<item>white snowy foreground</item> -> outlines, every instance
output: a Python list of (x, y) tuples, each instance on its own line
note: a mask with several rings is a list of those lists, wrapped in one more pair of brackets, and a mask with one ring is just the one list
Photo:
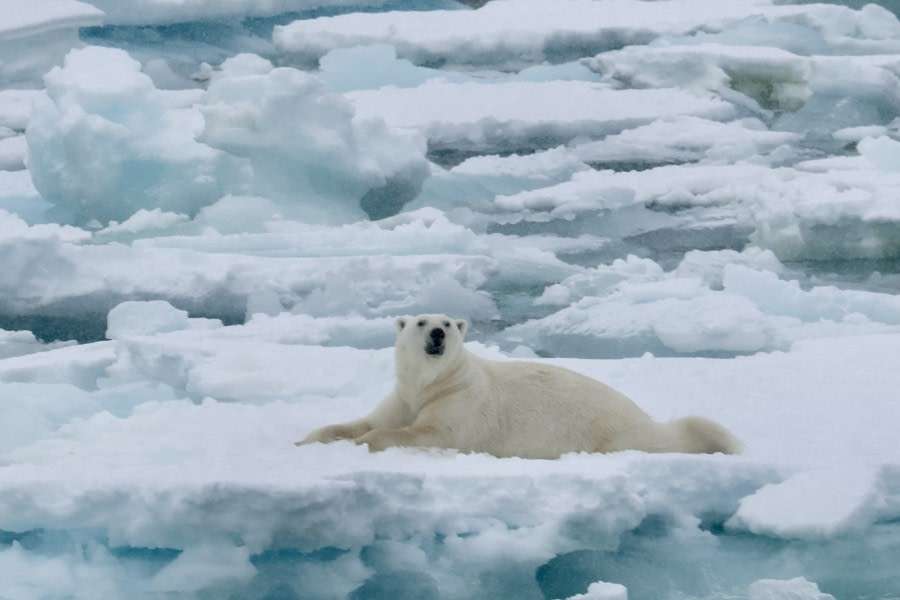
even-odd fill
[[(8, 0), (0, 9), (0, 600), (80, 598), (687, 600), (706, 598), (762, 600), (897, 599), (900, 592), (900, 186), (900, 21), (886, 7), (755, 0), (492, 0), (476, 11), (454, 0)], [(726, 425), (746, 444), (743, 455), (570, 455), (548, 462), (422, 449), (392, 449), (375, 455), (348, 442), (294, 447), (311, 429), (363, 415), (392, 389), (395, 316), (439, 311), (470, 321), (468, 349), (489, 359), (546, 361), (595, 377), (629, 395), (658, 421), (696, 413)]]
[[(897, 520), (900, 515), (900, 468), (896, 459), (899, 334), (799, 343), (790, 351), (731, 359), (655, 358), (550, 361), (603, 380), (634, 397), (658, 420), (696, 412), (721, 421), (743, 439), (747, 448), (742, 457), (641, 454), (569, 455), (556, 462), (503, 459), (445, 451), (393, 450), (373, 455), (349, 442), (295, 448), (292, 443), (313, 428), (367, 412), (391, 388), (392, 351), (303, 344), (310, 323), (300, 317), (255, 317), (241, 327), (194, 319), (164, 303), (127, 303), (112, 311), (109, 341), (46, 350), (1, 361), (3, 420), (0, 519), (6, 548), (0, 555), (4, 596), (119, 596), (192, 592), (253, 598), (261, 590), (293, 588), (299, 597), (391, 595), (391, 588), (419, 597), (566, 597), (599, 580), (626, 585), (632, 597), (742, 597), (755, 580), (807, 578), (839, 597), (884, 597), (896, 587)], [(497, 350), (470, 343), (477, 354), (502, 359)]]

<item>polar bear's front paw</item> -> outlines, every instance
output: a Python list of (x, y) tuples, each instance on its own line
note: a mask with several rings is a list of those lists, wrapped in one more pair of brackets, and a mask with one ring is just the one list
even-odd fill
[(354, 439), (365, 432), (365, 428), (358, 425), (332, 425), (315, 430), (303, 439), (295, 443), (296, 446), (300, 446), (313, 443), (328, 443), (336, 440), (345, 439)]
[(357, 439), (356, 443), (360, 445), (367, 445), (370, 452), (380, 452), (390, 447), (399, 445), (389, 431), (383, 430), (373, 430)]

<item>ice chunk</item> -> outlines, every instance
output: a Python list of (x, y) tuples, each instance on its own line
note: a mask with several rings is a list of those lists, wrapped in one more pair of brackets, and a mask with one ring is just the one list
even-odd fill
[(537, 82), (544, 81), (571, 80), (596, 81), (596, 75), (579, 60), (560, 64), (545, 63), (533, 66), (527, 67), (515, 74), (515, 79), (523, 81), (533, 81)]
[[(589, 170), (588, 166), (567, 148), (561, 146), (548, 150), (525, 154), (475, 156), (467, 159), (447, 170), (432, 167), (432, 175), (425, 183), (419, 196), (407, 209), (418, 208), (424, 206), (439, 207), (448, 212), (454, 209), (461, 209), (471, 216), (473, 221), (481, 218), (480, 214), (495, 212), (493, 199), (499, 194), (510, 194), (542, 188), (567, 181), (577, 172)], [(459, 157), (454, 151), (444, 154), (432, 155), (433, 160), (455, 164)], [(456, 211), (457, 217), (465, 223), (460, 211)]]
[(717, 30), (754, 15), (797, 13), (797, 8), (770, 7), (767, 2), (740, 0), (725, 3), (708, 0), (678, 0), (658, 5), (629, 0), (600, 2), (569, 0), (563, 12), (554, 4), (539, 0), (490, 2), (477, 11), (432, 11), (420, 13), (354, 14), (311, 20), (301, 20), (275, 29), (273, 36), (277, 48), (291, 60), (310, 65), (334, 48), (385, 42), (397, 48), (398, 55), (417, 64), (473, 65), (510, 71), (544, 61), (563, 62), (613, 48), (647, 42), (661, 35), (690, 33), (701, 27), (707, 30)]
[(131, 301), (119, 304), (109, 312), (108, 318), (107, 337), (111, 339), (122, 339), (127, 337), (153, 335), (157, 333), (173, 331), (184, 329), (189, 325), (188, 312), (177, 309), (167, 302), (163, 301), (147, 301), (141, 302)]
[(879, 504), (883, 501), (878, 489), (880, 474), (878, 470), (858, 469), (851, 475), (846, 473), (838, 478), (833, 471), (824, 469), (800, 473), (781, 483), (765, 486), (754, 494), (742, 500), (738, 510), (728, 523), (729, 527), (751, 531), (756, 534), (785, 538), (816, 539), (863, 531), (872, 524), (878, 513)]
[(430, 308), (470, 318), (491, 319), (497, 312), (491, 296), (483, 289), (500, 264), (509, 266), (507, 277), (522, 279), (535, 276), (546, 282), (578, 269), (559, 261), (547, 247), (567, 247), (565, 241), (541, 240), (523, 263), (519, 240), (502, 235), (491, 239), (497, 244), (486, 244), (479, 236), (431, 209), (373, 223), (368, 221), (332, 228), (278, 220), (269, 221), (263, 234), (243, 234), (173, 235), (134, 241), (130, 246), (114, 242), (86, 244), (92, 235), (80, 229), (50, 225), (29, 226), (19, 219), (0, 210), (0, 256), (6, 268), (0, 274), (0, 286), (8, 309), (20, 314), (56, 314), (52, 309), (67, 306), (81, 318), (101, 318), (119, 302), (150, 297), (170, 300), (193, 314), (243, 319), (249, 297), (263, 293), (277, 298), (283, 309), (316, 316), (361, 315), (372, 317), (423, 312)]
[[(544, 183), (567, 179), (576, 172), (586, 170), (586, 166), (573, 154), (561, 146), (546, 151), (525, 155), (512, 155), (503, 157), (495, 155), (473, 157), (456, 166), (450, 171), (454, 174), (476, 179), (481, 183), (496, 188), (510, 187), (510, 183), (504, 186), (500, 181), (513, 180), (512, 186), (533, 185), (538, 182)], [(501, 180), (493, 185), (485, 182), (490, 179)]]
[(297, 217), (308, 222), (341, 223), (366, 217), (381, 218), (395, 214), (416, 195), (429, 172), (425, 158), (425, 140), (415, 133), (391, 131), (376, 115), (354, 113), (353, 107), (313, 76), (294, 69), (273, 67), (271, 63), (257, 56), (243, 54), (227, 60), (210, 84), (203, 112), (206, 123), (201, 139), (212, 146), (246, 159), (253, 168), (253, 189), (257, 194), (292, 205)]
[[(608, 81), (619, 85), (639, 87), (669, 87), (674, 85), (689, 89), (713, 91), (742, 109), (775, 121), (778, 129), (811, 134), (804, 143), (820, 147), (830, 135), (832, 128), (868, 126), (882, 123), (894, 111), (889, 100), (898, 84), (889, 55), (897, 50), (889, 39), (861, 38), (859, 33), (871, 17), (842, 7), (820, 6), (799, 13), (770, 13), (765, 19), (753, 18), (719, 32), (661, 39), (647, 46), (631, 46), (616, 52), (603, 53), (586, 62)], [(900, 25), (893, 15), (883, 14), (886, 29), (897, 30)], [(839, 151), (839, 145), (831, 144), (829, 151)]]
[(388, 44), (377, 44), (334, 49), (321, 58), (317, 75), (335, 91), (344, 92), (363, 89), (377, 89), (390, 84), (401, 88), (418, 86), (430, 79), (443, 78), (453, 81), (466, 81), (472, 79), (467, 75), (413, 65), (409, 60), (397, 58), (395, 48)]
[(44, 198), (70, 213), (78, 222), (124, 220), (140, 209), (160, 209), (193, 214), (226, 193), (246, 183), (247, 173), (241, 160), (196, 141), (195, 137), (203, 127), (202, 116), (191, 106), (200, 100), (200, 91), (169, 92), (156, 89), (149, 77), (141, 72), (139, 63), (119, 49), (88, 47), (68, 54), (63, 68), (54, 68), (45, 78), (49, 98), (38, 101), (26, 134), (29, 146), (28, 164), (35, 186)]
[(873, 321), (893, 325), (900, 325), (900, 299), (897, 295), (851, 290), (844, 290), (831, 286), (817, 286), (807, 291), (802, 289), (797, 281), (781, 281), (776, 274), (735, 264), (725, 266), (723, 280), (724, 290), (740, 295), (750, 300), (767, 314), (797, 317), (809, 322), (824, 320), (840, 321), (852, 316), (860, 315)]
[[(890, 258), (897, 255), (897, 223), (900, 219), (900, 211), (892, 200), (900, 183), (900, 174), (877, 171), (868, 163), (853, 162), (839, 169), (810, 173), (799, 173), (794, 177), (766, 179), (757, 186), (756, 208), (751, 217), (756, 229), (750, 237), (759, 246), (771, 249), (783, 260), (803, 260), (824, 261), (869, 258)], [(876, 160), (883, 165), (891, 159), (887, 155)]]
[(46, 436), (76, 416), (85, 416), (95, 413), (99, 408), (95, 398), (88, 393), (68, 384), (52, 384), (0, 383), (0, 453), (32, 443)]
[[(28, 90), (6, 89), (0, 91), (0, 125), (15, 131), (24, 131), (31, 117), (33, 104), (45, 94), (42, 90)], [(63, 62), (61, 57), (59, 62)]]
[[(850, 2), (812, 3), (804, 1), (796, 4), (814, 4), (810, 6), (795, 6), (763, 9), (766, 18), (751, 18), (714, 32), (701, 32), (693, 40), (686, 38), (681, 40), (689, 44), (710, 42), (737, 45), (764, 45), (789, 51), (801, 55), (865, 55), (892, 54), (897, 45), (896, 34), (900, 29), (897, 17), (881, 6), (876, 5), (866, 8), (863, 2)], [(843, 3), (847, 6), (834, 6)]]
[[(70, 382), (53, 381), (53, 369), (59, 375), (63, 369), (62, 364), (51, 365), (51, 360), (37, 356), (11, 358), (12, 363), (37, 365), (43, 363), (46, 368), (37, 382), (14, 381), (15, 375), (12, 365), (3, 364), (3, 383), (0, 383), (0, 463), (5, 463), (7, 454), (19, 448), (24, 448), (53, 436), (69, 423), (90, 417), (104, 411), (122, 416), (129, 414), (134, 406), (153, 398), (160, 399), (167, 397), (166, 391), (157, 385), (138, 382), (120, 386), (113, 393), (97, 390), (96, 385), (84, 387), (77, 385), (85, 383), (72, 378)], [(81, 361), (88, 362), (93, 351), (67, 347), (57, 351), (61, 355), (56, 359), (67, 360), (63, 355), (81, 354)], [(103, 372), (103, 363), (93, 363), (94, 385)]]
[(61, 251), (64, 244), (79, 244), (90, 238), (88, 233), (72, 227), (46, 224), (29, 227), (23, 220), (4, 210), (0, 210), (0, 259), (5, 267), (0, 272), (0, 289), (6, 291), (6, 304), (15, 306), (17, 300), (31, 295), (40, 296), (46, 293), (37, 282), (41, 277), (35, 277), (35, 266), (40, 265), (41, 276), (58, 277), (64, 281), (72, 263), (63, 256)]
[(886, 135), (889, 131), (888, 127), (880, 125), (871, 125), (867, 126), (850, 127), (837, 130), (833, 132), (832, 136), (837, 140), (844, 142), (857, 144), (865, 138), (877, 138)]
[(614, 133), (668, 116), (684, 114), (716, 119), (727, 119), (734, 113), (731, 105), (712, 98), (699, 97), (676, 89), (614, 91), (596, 83), (581, 81), (553, 81), (545, 82), (511, 81), (489, 85), (478, 83), (454, 83), (438, 80), (432, 80), (414, 88), (385, 87), (379, 90), (361, 90), (347, 94), (361, 118), (381, 117), (391, 126), (419, 130), (428, 138), (431, 149), (454, 148), (486, 152), (534, 147), (547, 148), (578, 136), (597, 136)]
[(619, 584), (603, 582), (595, 582), (590, 585), (586, 593), (569, 597), (567, 600), (628, 600), (628, 593), (626, 588)]
[(60, 347), (74, 342), (66, 342), (47, 344), (42, 342), (36, 338), (32, 332), (28, 331), (7, 331), (0, 328), (0, 359), (5, 359), (11, 357), (24, 355)]
[(25, 168), (25, 156), (27, 152), (27, 144), (24, 136), (12, 136), (4, 138), (0, 137), (0, 170), (20, 170)]
[(718, 351), (723, 352), (749, 353), (771, 347), (774, 327), (768, 323), (764, 314), (748, 300), (728, 294), (711, 294), (675, 303), (657, 317), (652, 326), (656, 336), (667, 347), (683, 353)]
[[(27, 537), (22, 541), (16, 540), (0, 549), (0, 567), (5, 575), (0, 587), (0, 593), (9, 598), (21, 598), (32, 597), (36, 594), (61, 597), (72, 594), (73, 590), (83, 590), (88, 593), (110, 598), (130, 595), (133, 591), (118, 582), (110, 566), (115, 560), (108, 550), (96, 544), (90, 543), (85, 545), (82, 551), (64, 552), (58, 555), (46, 556), (38, 560), (28, 548), (34, 540)], [(70, 540), (64, 534), (54, 540), (61, 544)]]
[(765, 315), (750, 301), (735, 295), (713, 292), (694, 279), (675, 279), (648, 283), (619, 283), (614, 291), (601, 297), (585, 297), (571, 306), (544, 318), (509, 327), (500, 337), (511, 343), (522, 343), (558, 356), (578, 355), (600, 357), (635, 355), (648, 351), (658, 354), (712, 352), (732, 353), (752, 352), (772, 346), (774, 330), (766, 321)]
[(202, 541), (195, 546), (187, 548), (155, 575), (149, 585), (150, 590), (160, 593), (173, 592), (194, 592), (212, 585), (226, 583), (230, 585), (251, 579), (257, 572), (250, 562), (250, 550), (246, 547), (236, 547), (226, 542), (215, 544), (209, 541)]
[(858, 152), (877, 168), (881, 170), (895, 173), (900, 171), (900, 143), (886, 136), (880, 136), (870, 137), (864, 136), (859, 142), (857, 146)]
[(789, 580), (760, 580), (753, 583), (748, 590), (748, 600), (834, 600), (834, 596), (821, 592), (816, 584), (801, 577)]
[(732, 89), (746, 95), (764, 109), (795, 110), (802, 106), (809, 96), (810, 65), (806, 59), (775, 48), (708, 44), (688, 45), (662, 45), (628, 48), (617, 53), (602, 54), (587, 62), (590, 67), (608, 79), (631, 87), (676, 87), (706, 91), (717, 91), (728, 97), (727, 89)]
[(616, 285), (627, 280), (633, 283), (659, 281), (663, 276), (663, 270), (657, 263), (648, 259), (641, 259), (633, 255), (628, 255), (624, 260), (618, 259), (609, 265), (601, 265), (588, 271), (571, 276), (559, 283), (547, 287), (536, 302), (540, 304), (567, 306), (586, 296), (603, 296), (613, 292)]
[(112, 222), (108, 226), (97, 234), (104, 235), (123, 233), (132, 233), (145, 232), (149, 230), (167, 229), (173, 226), (187, 222), (189, 220), (187, 216), (182, 214), (168, 212), (164, 212), (158, 208), (151, 210), (141, 209), (122, 223)]
[(416, 87), (434, 78), (456, 83), (475, 82), (487, 83), (486, 77), (497, 81), (510, 80), (538, 82), (568, 80), (596, 81), (598, 76), (578, 61), (558, 65), (542, 64), (528, 67), (515, 74), (491, 73), (481, 75), (415, 65), (408, 59), (398, 58), (394, 47), (385, 43), (346, 47), (339, 47), (329, 52), (319, 60), (317, 75), (334, 90), (343, 92), (366, 89), (376, 89), (390, 85), (401, 88)]
[[(722, 230), (726, 241), (730, 236), (732, 249), (739, 250), (748, 242), (773, 251), (780, 260), (828, 261), (861, 258), (892, 258), (898, 250), (896, 222), (900, 222), (900, 212), (894, 199), (900, 184), (900, 172), (875, 168), (867, 159), (802, 163), (793, 168), (767, 168), (762, 160), (751, 163), (664, 166), (642, 171), (578, 171), (568, 181), (494, 198), (494, 210), (514, 212), (520, 219), (561, 222), (578, 215), (581, 220), (591, 213), (632, 210), (641, 205), (652, 207), (657, 218), (644, 220), (639, 226), (604, 229), (605, 235), (630, 236), (646, 233), (640, 240), (649, 245), (657, 237), (669, 232), (674, 240), (690, 236), (689, 248), (697, 248), (697, 238), (715, 239), (712, 234)], [(892, 148), (889, 140), (875, 162), (888, 167)], [(862, 143), (864, 151), (873, 152), (875, 147)], [(657, 242), (672, 247), (673, 239)]]
[(761, 271), (782, 274), (787, 269), (771, 251), (750, 247), (741, 252), (731, 250), (713, 251), (692, 250), (686, 253), (673, 274), (681, 277), (701, 277), (705, 284), (714, 289), (723, 289), (725, 274), (730, 265), (743, 265), (755, 271)]
[(721, 206), (736, 208), (730, 201), (734, 194), (743, 194), (745, 185), (750, 192), (771, 171), (758, 165), (739, 163), (734, 165), (672, 166), (661, 167), (645, 171), (584, 171), (575, 173), (570, 180), (558, 184), (496, 198), (495, 203), (499, 208), (515, 211), (549, 212), (552, 217), (563, 219), (589, 211), (621, 209), (641, 204), (665, 207), (670, 205), (681, 206)]
[(53, 207), (41, 198), (32, 183), (30, 175), (27, 170), (10, 172), (0, 170), (0, 211), (14, 214), (25, 223), (33, 224), (46, 222), (45, 211)]
[(654, 261), (633, 257), (579, 273), (546, 288), (537, 304), (564, 307), (553, 314), (507, 328), (499, 337), (512, 347), (522, 344), (553, 354), (603, 356), (651, 351), (657, 354), (682, 353), (741, 353), (786, 348), (796, 341), (821, 336), (854, 335), (863, 331), (895, 331), (900, 323), (900, 307), (894, 295), (818, 286), (804, 291), (797, 281), (783, 281), (776, 273), (785, 270), (771, 252), (750, 249), (745, 252), (691, 252), (673, 272), (665, 273)]
[[(877, 56), (836, 56), (816, 57), (812, 59), (811, 97), (801, 109), (793, 113), (785, 113), (776, 121), (775, 126), (780, 129), (807, 133), (808, 139), (813, 140), (820, 139), (817, 145), (823, 146), (831, 132), (838, 129), (879, 125), (884, 126), (893, 120), (893, 103), (890, 97), (900, 84), (889, 57)], [(829, 152), (838, 152), (842, 147), (838, 144), (824, 146)]]
[(574, 154), (591, 165), (617, 167), (621, 170), (633, 165), (644, 166), (654, 166), (661, 163), (672, 163), (700, 161), (728, 162), (757, 159), (798, 141), (799, 135), (791, 133), (769, 131), (761, 121), (750, 119), (722, 123), (690, 116), (671, 116), (656, 120), (647, 125), (627, 130), (599, 141), (579, 145), (574, 148)]
[(90, 3), (103, 10), (105, 15), (104, 23), (119, 25), (131, 24), (136, 25), (171, 24), (199, 21), (218, 21), (231, 18), (276, 16), (281, 14), (320, 9), (339, 8), (375, 9), (382, 8), (388, 0), (182, 0), (178, 2), (167, 0), (137, 0), (126, 7), (116, 0), (90, 0)]
[(27, 85), (37, 82), (43, 74), (53, 66), (62, 62), (62, 58), (71, 48), (81, 46), (77, 36), (79, 28), (100, 24), (103, 16), (101, 11), (87, 3), (75, 0), (6, 0), (3, 7), (5, 17), (0, 25), (0, 84), (18, 83)]
[[(355, 119), (352, 107), (310, 75), (289, 68), (274, 69), (270, 62), (252, 55), (240, 55), (225, 62), (205, 93), (198, 90), (159, 91), (131, 58), (119, 50), (90, 47), (69, 55), (65, 66), (46, 75), (50, 99), (40, 102), (27, 132), (30, 153), (29, 168), (41, 196), (70, 211), (78, 221), (124, 221), (139, 210), (161, 210), (192, 215), (230, 192), (254, 191), (292, 205), (295, 217), (317, 222), (342, 222), (371, 216), (382, 217), (395, 213), (416, 194), (428, 172), (423, 141), (417, 134), (390, 131), (377, 119)], [(81, 148), (77, 155), (68, 150), (73, 147)]]

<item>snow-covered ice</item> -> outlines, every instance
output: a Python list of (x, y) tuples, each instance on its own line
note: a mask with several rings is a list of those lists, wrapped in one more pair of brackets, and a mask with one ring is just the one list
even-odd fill
[(28, 0), (6, 0), (3, 7), (3, 17), (0, 26), (0, 85), (29, 86), (39, 79), (44, 72), (58, 62), (73, 47), (79, 45), (78, 34), (79, 28), (98, 25), (102, 22), (103, 13), (91, 4), (77, 0), (44, 0), (36, 2)]
[(424, 12), (406, 15), (400, 20), (390, 13), (372, 14), (358, 13), (323, 19), (297, 21), (275, 29), (273, 38), (280, 52), (300, 63), (314, 62), (333, 48), (381, 42), (394, 44), (399, 55), (418, 64), (439, 63), (462, 67), (517, 69), (547, 60), (577, 59), (592, 51), (608, 50), (631, 44), (646, 43), (664, 35), (684, 35), (700, 29), (718, 30), (753, 16), (805, 14), (793, 7), (772, 7), (767, 0), (736, 0), (726, 3), (709, 0), (676, 0), (662, 4), (649, 4), (624, 0), (613, 0), (599, 3), (588, 0), (566, 0), (564, 9), (540, 0), (494, 0), (477, 12)]
[[(687, 115), (726, 119), (733, 114), (732, 106), (716, 99), (699, 97), (673, 89), (614, 91), (596, 83), (581, 81), (554, 81), (544, 82), (522, 81), (497, 82), (489, 85), (478, 83), (455, 83), (439, 80), (430, 80), (414, 88), (391, 87), (347, 93), (360, 117), (383, 117), (390, 126), (420, 131), (426, 136), (431, 146), (439, 150), (451, 149), (487, 152), (560, 143), (579, 136), (598, 137), (673, 115)], [(441, 102), (446, 98), (455, 98), (453, 103)]]
[[(264, 0), (6, 0), (0, 19), (0, 598), (406, 598), (862, 600), (900, 598), (900, 460), (896, 441), (900, 423), (900, 29), (896, 3), (684, 0)], [(556, 461), (532, 461), (423, 449), (393, 449), (374, 455), (348, 442), (297, 447), (292, 443), (319, 426), (364, 415), (392, 389), (394, 316), (442, 311), (470, 321), (469, 350), (490, 359), (547, 361), (595, 377), (626, 393), (658, 421), (695, 413), (726, 424), (747, 446), (743, 455), (567, 455)]]

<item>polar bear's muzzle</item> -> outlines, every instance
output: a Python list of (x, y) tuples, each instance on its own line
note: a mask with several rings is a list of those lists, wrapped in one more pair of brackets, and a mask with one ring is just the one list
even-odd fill
[(433, 328), (428, 336), (425, 347), (425, 352), (430, 356), (441, 356), (445, 350), (444, 342), (446, 335), (442, 329), (438, 328)]

